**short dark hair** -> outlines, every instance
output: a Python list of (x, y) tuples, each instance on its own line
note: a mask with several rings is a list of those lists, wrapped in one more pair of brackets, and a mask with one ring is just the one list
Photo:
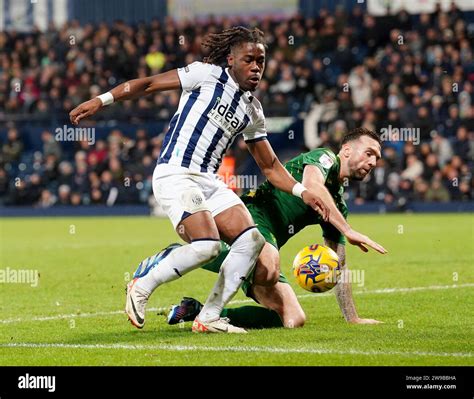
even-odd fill
[(233, 47), (242, 43), (256, 43), (263, 44), (266, 49), (266, 46), (263, 32), (257, 28), (249, 29), (242, 26), (237, 26), (225, 30), (220, 33), (210, 33), (201, 45), (209, 49), (209, 55), (204, 58), (204, 62), (217, 65), (221, 65), (226, 63), (228, 55)]
[(366, 128), (355, 128), (347, 133), (342, 139), (341, 143), (341, 147), (348, 142), (359, 139), (362, 136), (368, 136), (376, 141), (381, 145), (381, 140), (378, 134)]

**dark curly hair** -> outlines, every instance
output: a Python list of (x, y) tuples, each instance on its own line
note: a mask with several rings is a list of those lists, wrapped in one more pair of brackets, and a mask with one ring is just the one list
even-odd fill
[(209, 48), (209, 55), (204, 58), (204, 62), (217, 65), (224, 65), (227, 61), (227, 57), (230, 53), (233, 47), (242, 43), (258, 43), (263, 44), (266, 49), (266, 45), (264, 39), (264, 33), (257, 28), (249, 29), (242, 26), (234, 27), (225, 30), (220, 33), (213, 33), (209, 34), (202, 44), (205, 47)]

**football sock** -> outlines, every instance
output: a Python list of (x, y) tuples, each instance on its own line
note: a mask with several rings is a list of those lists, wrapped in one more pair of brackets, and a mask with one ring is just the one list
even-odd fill
[(224, 307), (236, 293), (253, 269), (265, 242), (264, 238), (254, 225), (253, 227), (243, 231), (234, 241), (231, 246), (230, 251), (224, 260), (219, 273), (217, 281), (211, 292), (198, 317), (201, 322), (209, 322), (218, 319)]
[(283, 327), (283, 324), (277, 312), (258, 306), (242, 306), (244, 307), (232, 308), (224, 308), (221, 314), (222, 317), (228, 317), (232, 325), (244, 328), (252, 328), (256, 329), (271, 328)]
[[(228, 317), (233, 325), (244, 328), (252, 328), (256, 329), (269, 328), (274, 328), (283, 327), (283, 324), (277, 312), (258, 306), (242, 306), (244, 307), (232, 308), (224, 308), (221, 313), (221, 317)], [(213, 272), (218, 273), (221, 266), (224, 260), (230, 251), (230, 246), (221, 240), (221, 251), (219, 255), (209, 262), (202, 266), (202, 268)]]
[(220, 242), (221, 246), (221, 249), (219, 255), (213, 259), (203, 265), (202, 268), (215, 273), (219, 273), (219, 270), (222, 264), (229, 253), (231, 248), (228, 244), (223, 241)]
[(220, 248), (220, 241), (212, 239), (200, 239), (177, 248), (173, 249), (169, 255), (164, 259), (146, 275), (138, 279), (136, 286), (150, 294), (161, 284), (175, 280), (187, 273), (201, 266), (217, 256)]

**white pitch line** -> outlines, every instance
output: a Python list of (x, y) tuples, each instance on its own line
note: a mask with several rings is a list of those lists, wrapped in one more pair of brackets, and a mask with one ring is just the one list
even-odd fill
[[(0, 324), (7, 324), (38, 321), (40, 322), (45, 321), (78, 318), (83, 318), (124, 314), (124, 310), (119, 310), (117, 311), (108, 311), (89, 313), (67, 314), (63, 314), (51, 316), (36, 316), (29, 318), (16, 318), (0, 320)], [(365, 294), (388, 294), (402, 292), (412, 292), (432, 290), (455, 289), (459, 288), (474, 287), (474, 283), (464, 283), (466, 284), (435, 286), (414, 287), (404, 288), (387, 288), (371, 290), (364, 290), (354, 291), (354, 294), (360, 295)], [(296, 295), (300, 299), (311, 297), (316, 297), (316, 298), (333, 296), (332, 291), (327, 293), (315, 294), (308, 294)], [(246, 299), (242, 300), (236, 300), (229, 303), (231, 305), (235, 304), (250, 303), (255, 302), (251, 299)], [(153, 307), (147, 309), (147, 312), (152, 312), (161, 311), (164, 309), (168, 310), (168, 307), (163, 307), (159, 308)]]
[[(457, 284), (449, 285), (437, 285), (420, 287), (396, 288), (387, 288), (371, 290), (363, 290), (353, 291), (353, 294), (361, 295), (366, 294), (386, 294), (402, 292), (411, 292), (431, 290), (455, 289), (457, 288), (474, 287), (474, 283)], [(334, 296), (332, 291), (330, 292), (314, 294), (308, 294), (296, 295), (299, 299), (311, 297), (329, 297)], [(231, 304), (235, 304), (255, 302), (251, 299), (246, 299), (244, 300), (236, 300), (229, 303)]]
[(136, 350), (145, 350), (182, 351), (186, 351), (191, 353), (195, 351), (208, 352), (215, 352), (272, 353), (279, 353), (286, 354), (295, 353), (318, 354), (353, 355), (378, 356), (394, 356), (392, 355), (407, 356), (460, 357), (473, 358), (473, 352), (436, 352), (414, 351), (381, 351), (369, 350), (365, 351), (356, 349), (342, 350), (327, 348), (294, 348), (260, 347), (229, 346), (219, 347), (212, 346), (180, 345), (167, 345), (113, 344), (73, 344), (51, 343), (8, 343), (6, 344), (0, 344), (0, 348), (27, 348), (36, 349), (47, 348), (70, 349), (113, 349)]

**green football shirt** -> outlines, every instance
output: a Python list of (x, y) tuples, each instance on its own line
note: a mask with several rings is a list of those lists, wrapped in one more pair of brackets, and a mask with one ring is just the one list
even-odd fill
[[(276, 189), (270, 182), (266, 181), (260, 185), (256, 191), (252, 191), (244, 195), (241, 199), (247, 204), (252, 204), (249, 210), (257, 208), (258, 212), (251, 212), (257, 224), (264, 224), (273, 234), (279, 247), (283, 246), (291, 237), (308, 225), (319, 224), (322, 228), (324, 237), (341, 244), (345, 243), (344, 236), (331, 224), (323, 221), (319, 214), (297, 197)], [(288, 171), (298, 182), (302, 182), (305, 165), (313, 165), (319, 168), (325, 178), (325, 185), (334, 200), (337, 208), (346, 219), (349, 211), (343, 197), (344, 188), (339, 180), (340, 160), (331, 150), (324, 148), (319, 148), (309, 152), (301, 154), (288, 162), (284, 165)]]

